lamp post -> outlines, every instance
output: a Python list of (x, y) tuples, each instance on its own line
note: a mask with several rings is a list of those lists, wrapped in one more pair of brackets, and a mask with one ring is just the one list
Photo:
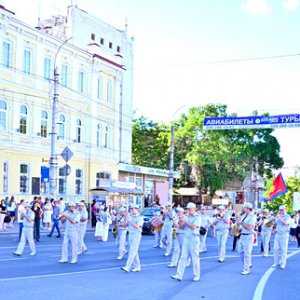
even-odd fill
[(57, 107), (59, 94), (58, 91), (59, 76), (56, 64), (57, 57), (60, 51), (65, 44), (70, 41), (72, 37), (70, 37), (63, 42), (58, 48), (55, 55), (54, 64), (53, 88), (52, 107), (51, 131), (50, 136), (51, 134), (51, 150), (49, 162), (49, 192), (52, 198), (56, 197), (57, 193), (57, 164), (58, 166), (57, 159), (56, 147), (57, 133), (56, 125), (57, 113)]

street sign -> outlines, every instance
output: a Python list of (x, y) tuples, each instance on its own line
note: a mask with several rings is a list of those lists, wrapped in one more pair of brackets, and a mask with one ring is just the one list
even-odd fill
[(61, 155), (65, 162), (68, 162), (73, 156), (74, 155), (70, 148), (68, 147), (69, 146), (65, 147), (62, 153), (61, 154)]
[(300, 114), (291, 114), (287, 115), (263, 116), (256, 116), (234, 117), (206, 117), (204, 120), (204, 130), (219, 130), (242, 129), (260, 129), (273, 128), (271, 129), (279, 128), (283, 128), (300, 127)]
[(41, 181), (42, 183), (46, 183), (49, 182), (49, 167), (43, 166), (41, 168)]
[(66, 165), (60, 168), (60, 175), (63, 176), (69, 176), (71, 173), (71, 169), (70, 165), (66, 164)]

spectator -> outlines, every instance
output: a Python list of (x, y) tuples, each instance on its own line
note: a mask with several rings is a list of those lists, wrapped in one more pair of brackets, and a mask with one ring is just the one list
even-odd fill
[(92, 228), (95, 228), (96, 226), (97, 220), (96, 216), (97, 212), (97, 205), (95, 200), (93, 200), (91, 207), (91, 222)]
[(0, 231), (5, 231), (6, 229), (6, 223), (5, 225), (4, 221), (7, 211), (5, 203), (6, 202), (2, 199), (0, 203)]
[(48, 236), (48, 237), (52, 237), (53, 234), (55, 229), (56, 229), (57, 233), (57, 238), (60, 238), (61, 235), (59, 225), (59, 220), (61, 211), (60, 208), (59, 202), (56, 200), (54, 200), (53, 202), (53, 206), (52, 223), (52, 227), (51, 231)]
[(43, 212), (41, 208), (40, 204), (37, 200), (37, 198), (36, 198), (34, 203), (32, 209), (34, 213), (34, 226), (33, 233), (35, 241), (38, 242), (40, 241), (40, 223), (42, 218)]
[(15, 221), (16, 215), (16, 207), (17, 209), (16, 203), (13, 195), (10, 199), (7, 209), (7, 211), (10, 217), (11, 217), (11, 222), (10, 224), (12, 227)]
[(44, 227), (46, 227), (50, 232), (51, 228), (51, 221), (53, 210), (53, 208), (51, 202), (47, 199), (44, 206), (43, 211), (43, 219)]

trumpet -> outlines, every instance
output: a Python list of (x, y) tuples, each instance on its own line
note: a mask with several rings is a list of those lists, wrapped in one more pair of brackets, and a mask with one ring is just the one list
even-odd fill
[(273, 216), (272, 218), (266, 219), (265, 219), (263, 224), (265, 225), (263, 226), (269, 227), (273, 227), (275, 225), (274, 220), (275, 222), (275, 218)]
[(177, 232), (175, 227), (173, 227), (172, 235), (173, 239), (176, 239), (176, 234)]

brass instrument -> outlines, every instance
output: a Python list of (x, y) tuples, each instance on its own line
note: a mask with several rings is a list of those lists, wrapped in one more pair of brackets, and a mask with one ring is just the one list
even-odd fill
[(118, 234), (118, 229), (116, 224), (112, 229), (112, 233), (115, 239), (117, 238)]
[(266, 218), (263, 223), (264, 225), (265, 226), (269, 228), (274, 226), (275, 224), (274, 220), (275, 221), (274, 217), (270, 217), (272, 218)]

